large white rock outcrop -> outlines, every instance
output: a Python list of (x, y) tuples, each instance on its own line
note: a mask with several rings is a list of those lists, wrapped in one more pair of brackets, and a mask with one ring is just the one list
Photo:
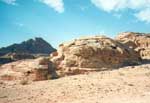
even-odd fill
[[(123, 66), (129, 65), (138, 64), (140, 60), (140, 58), (139, 54), (132, 49), (116, 41), (106, 37), (102, 36), (97, 36), (93, 37), (88, 37), (84, 38), (76, 39), (73, 41), (66, 43), (61, 44), (57, 52), (51, 55), (51, 61), (56, 65), (57, 69), (67, 72), (78, 71), (76, 72), (81, 71), (87, 69), (102, 70), (102, 68), (117, 68)], [(77, 70), (77, 68), (79, 69), (81, 70)], [(74, 69), (75, 67), (75, 71)]]

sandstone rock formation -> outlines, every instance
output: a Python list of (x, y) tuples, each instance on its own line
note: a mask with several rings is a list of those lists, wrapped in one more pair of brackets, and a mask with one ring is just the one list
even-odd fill
[(135, 49), (136, 51), (140, 53), (141, 57), (144, 59), (150, 59), (150, 34), (135, 33), (133, 32), (124, 32), (126, 33), (122, 33), (117, 36), (116, 39), (117, 40), (121, 42), (126, 45), (127, 45), (131, 48)]
[(105, 68), (117, 68), (123, 66), (137, 64), (139, 63), (140, 58), (139, 54), (132, 49), (129, 48), (123, 44), (109, 38), (102, 36), (96, 36), (94, 37), (88, 37), (84, 38), (76, 39), (73, 41), (66, 43), (64, 43), (60, 45), (58, 50), (57, 53), (55, 53), (51, 54), (51, 61), (56, 65), (57, 69), (64, 71), (62, 72), (71, 73), (82, 72), (82, 71), (90, 69), (91, 70), (101, 70)]
[(51, 62), (50, 63), (48, 58), (42, 58), (44, 57), (33, 60), (22, 60), (6, 64), (1, 66), (0, 69), (0, 79), (3, 80), (25, 80), (23, 79), (27, 80), (32, 81), (47, 80), (49, 78), (53, 79), (58, 77), (53, 66)]

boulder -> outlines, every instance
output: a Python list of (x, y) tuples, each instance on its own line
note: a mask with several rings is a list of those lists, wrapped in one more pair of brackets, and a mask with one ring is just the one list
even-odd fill
[(132, 48), (136, 51), (140, 53), (141, 58), (146, 59), (150, 59), (150, 34), (139, 33), (129, 32), (123, 32), (125, 33), (121, 33), (116, 37), (116, 41), (117, 39), (120, 43), (121, 42), (126, 45), (130, 48)]
[(66, 73), (81, 73), (87, 70), (101, 70), (105, 68), (116, 68), (124, 66), (129, 65), (139, 64), (140, 60), (140, 58), (139, 54), (132, 49), (125, 45), (121, 43), (111, 39), (104, 36), (97, 36), (93, 37), (88, 37), (77, 39), (76, 39), (73, 41), (61, 44), (58, 49), (57, 53), (54, 53), (58, 55), (51, 55), (51, 61), (54, 63), (58, 70), (60, 70)]
[(55, 69), (51, 62), (50, 62), (48, 58), (41, 57), (43, 58), (39, 58), (34, 60), (22, 60), (6, 64), (2, 65), (0, 68), (0, 79), (3, 80), (22, 80), (26, 79), (24, 80), (35, 81), (46, 80), (50, 78), (53, 79), (58, 77), (56, 73)]

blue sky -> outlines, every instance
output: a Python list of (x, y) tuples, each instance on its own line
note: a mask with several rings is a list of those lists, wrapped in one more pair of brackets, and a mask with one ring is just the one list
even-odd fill
[(19, 43), (30, 38), (38, 37), (42, 37), (55, 47), (56, 47), (61, 43), (65, 41), (69, 41), (75, 38), (90, 35), (97, 35), (104, 34), (109, 37), (115, 37), (118, 33), (128, 31), (150, 33), (150, 0), (0, 0), (0, 47), (6, 46), (15, 43)]

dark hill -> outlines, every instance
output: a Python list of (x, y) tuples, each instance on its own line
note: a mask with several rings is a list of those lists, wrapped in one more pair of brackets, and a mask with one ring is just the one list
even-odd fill
[(12, 53), (21, 53), (36, 54), (49, 54), (57, 50), (55, 49), (47, 42), (43, 39), (38, 37), (39, 38), (31, 39), (30, 39), (19, 44), (14, 44), (7, 47), (0, 48), (0, 56), (7, 55), (5, 54)]

